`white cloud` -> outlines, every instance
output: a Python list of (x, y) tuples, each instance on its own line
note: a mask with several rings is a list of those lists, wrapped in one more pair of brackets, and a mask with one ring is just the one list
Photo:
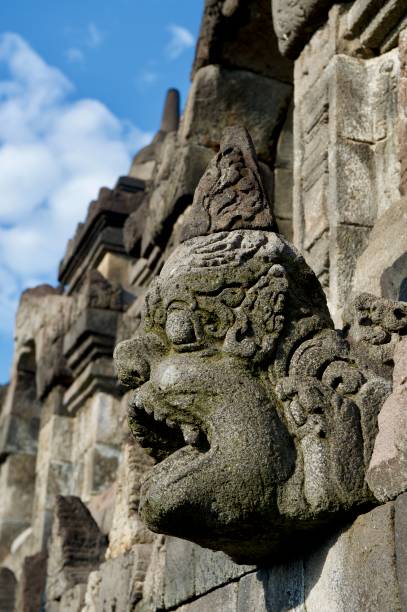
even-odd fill
[(89, 202), (96, 197), (99, 189), (103, 185), (112, 186), (119, 175), (127, 173), (133, 152), (150, 141), (151, 135), (142, 131), (127, 121), (121, 121), (100, 101), (89, 99), (74, 100), (70, 97), (75, 88), (59, 70), (50, 66), (17, 34), (2, 34), (0, 38), (0, 68), (9, 75), (7, 80), (0, 81), (0, 313), (0, 332), (11, 334), (15, 308), (21, 290), (33, 282), (55, 282), (58, 262), (63, 254), (67, 241), (73, 234), (77, 223), (84, 219)]
[(66, 59), (71, 63), (82, 63), (84, 60), (84, 54), (81, 49), (80, 49), (76, 47), (71, 47), (66, 50), (65, 55)]
[(165, 49), (165, 52), (169, 60), (175, 60), (187, 49), (194, 46), (195, 42), (193, 34), (187, 29), (183, 27), (176, 24), (170, 24), (167, 28), (170, 33), (170, 40)]
[(105, 37), (103, 32), (92, 22), (88, 24), (87, 33), (87, 45), (91, 48), (95, 48), (99, 47), (102, 43)]

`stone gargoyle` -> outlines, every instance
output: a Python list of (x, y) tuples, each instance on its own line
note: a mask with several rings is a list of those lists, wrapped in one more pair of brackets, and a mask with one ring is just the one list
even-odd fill
[[(374, 502), (365, 477), (377, 429), (377, 415), (392, 387), (380, 374), (362, 363), (343, 333), (335, 330), (319, 281), (296, 249), (277, 233), (251, 139), (244, 127), (226, 129), (219, 151), (199, 183), (184, 231), (183, 242), (175, 249), (146, 296), (142, 333), (116, 346), (115, 361), (120, 382), (134, 389), (129, 406), (129, 425), (134, 436), (157, 461), (142, 485), (140, 514), (151, 530), (190, 540), (205, 547), (226, 552), (238, 563), (258, 563), (282, 557), (294, 541), (297, 551), (299, 543), (311, 540), (340, 517), (356, 513)], [(401, 314), (407, 329), (407, 308)]]

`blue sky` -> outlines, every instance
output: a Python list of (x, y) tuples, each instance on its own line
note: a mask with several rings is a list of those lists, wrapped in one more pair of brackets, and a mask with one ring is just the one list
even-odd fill
[(111, 186), (118, 175), (126, 173), (133, 154), (148, 141), (158, 128), (165, 93), (168, 87), (180, 88), (183, 105), (189, 86), (189, 77), (204, 0), (70, 0), (66, 3), (52, 0), (15, 0), (1, 3), (0, 12), (0, 186), (0, 384), (8, 380), (11, 361), (14, 317), (19, 295), (24, 288), (44, 282), (55, 284), (58, 262), (77, 223), (85, 216), (87, 205), (102, 185)]

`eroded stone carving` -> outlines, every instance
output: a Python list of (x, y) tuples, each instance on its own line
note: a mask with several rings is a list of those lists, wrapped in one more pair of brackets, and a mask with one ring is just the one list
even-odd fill
[(210, 163), (196, 189), (192, 208), (182, 236), (183, 240), (197, 236), (201, 236), (224, 230), (228, 230), (248, 228), (253, 229), (271, 229), (274, 223), (265, 188), (263, 187), (259, 166), (255, 157), (254, 147), (245, 129), (226, 128), (220, 146), (220, 151)]
[[(191, 237), (175, 250), (146, 296), (143, 334), (117, 345), (115, 356), (120, 381), (135, 389), (129, 408), (130, 430), (157, 462), (142, 486), (140, 513), (151, 530), (187, 539), (209, 548), (226, 551), (235, 561), (255, 563), (284, 554), (291, 539), (297, 546), (328, 525), (333, 519), (373, 500), (364, 478), (377, 428), (377, 414), (391, 387), (374, 372), (358, 365), (347, 341), (334, 329), (321, 285), (300, 254), (272, 229), (272, 221), (250, 137), (241, 127), (226, 133), (219, 153), (198, 186), (192, 209), (207, 221), (200, 236), (195, 216), (184, 234)], [(259, 230), (256, 213), (244, 217), (260, 201), (263, 220)]]

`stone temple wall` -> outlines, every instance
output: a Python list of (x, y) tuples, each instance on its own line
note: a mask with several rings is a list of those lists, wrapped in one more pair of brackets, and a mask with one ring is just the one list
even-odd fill
[(135, 155), (127, 176), (119, 177), (114, 189), (102, 188), (69, 242), (59, 268), (59, 287), (43, 285), (22, 293), (15, 326), (15, 349), (10, 383), (0, 389), (0, 612), (45, 610), (55, 612), (117, 612), (128, 611), (237, 612), (407, 610), (407, 413), (406, 384), (407, 344), (403, 334), (380, 341), (382, 371), (394, 386), (379, 415), (378, 432), (367, 477), (376, 500), (304, 550), (289, 550), (289, 559), (264, 566), (238, 565), (226, 556), (185, 540), (151, 533), (137, 515), (141, 484), (153, 461), (129, 433), (126, 419), (128, 392), (118, 383), (112, 357), (115, 344), (134, 335), (140, 324), (145, 293), (180, 239), (199, 180), (218, 149), (224, 128), (241, 124), (250, 131), (260, 164), (260, 172), (280, 233), (299, 249), (323, 286), (336, 327), (348, 329), (353, 319), (352, 300), (361, 292), (401, 302), (407, 300), (407, 6), (404, 0), (357, 0), (337, 3), (327, 0), (206, 0), (191, 78), (193, 82), (181, 117), (178, 92), (168, 91), (160, 128), (151, 144)]

